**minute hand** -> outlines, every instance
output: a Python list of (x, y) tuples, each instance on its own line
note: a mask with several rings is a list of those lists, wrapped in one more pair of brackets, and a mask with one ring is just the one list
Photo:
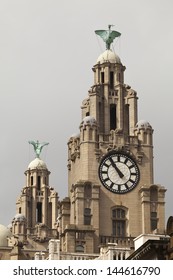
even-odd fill
[(115, 162), (114, 162), (112, 158), (110, 158), (110, 161), (113, 167), (114, 167), (120, 178), (123, 178), (124, 176), (124, 175), (121, 171), (117, 166)]

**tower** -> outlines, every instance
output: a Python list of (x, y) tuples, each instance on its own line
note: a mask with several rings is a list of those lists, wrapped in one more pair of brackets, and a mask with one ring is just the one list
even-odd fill
[[(62, 239), (61, 246), (61, 251), (70, 252), (99, 253), (99, 247), (110, 243), (116, 243), (119, 249), (124, 248), (129, 248), (129, 253), (133, 246), (133, 239), (141, 234), (145, 234), (154, 232), (163, 233), (165, 228), (164, 217), (164, 204), (165, 188), (154, 183), (153, 160), (153, 130), (149, 122), (143, 120), (138, 122), (138, 101), (137, 92), (124, 83), (124, 72), (126, 68), (122, 63), (118, 55), (111, 50), (111, 44), (115, 37), (120, 36), (120, 32), (112, 31), (110, 25), (108, 30), (97, 30), (96, 34), (102, 37), (106, 44), (106, 51), (99, 56), (96, 63), (92, 68), (94, 76), (94, 83), (88, 92), (88, 96), (82, 103), (82, 120), (79, 129), (79, 134), (73, 135), (68, 142), (68, 197), (61, 202), (61, 214), (59, 220)], [(121, 252), (121, 258), (125, 258), (125, 254)]]
[[(47, 167), (44, 161), (40, 158), (40, 154), (43, 146), (49, 143), (42, 143), (31, 141), (30, 142), (34, 147), (36, 158), (32, 161), (30, 163), (25, 173), (26, 179), (26, 183), (22, 190), (21, 194), (17, 200), (16, 205), (16, 214), (12, 222), (12, 233), (14, 237), (18, 239), (23, 245), (23, 252), (27, 252), (27, 254), (24, 258), (29, 259), (33, 258), (35, 253), (39, 251), (47, 253), (48, 243), (50, 239), (58, 238), (57, 231), (58, 202), (58, 194), (53, 188), (49, 186), (49, 178), (50, 172)], [(12, 244), (14, 242), (11, 240)], [(31, 247), (32, 249), (30, 253)]]

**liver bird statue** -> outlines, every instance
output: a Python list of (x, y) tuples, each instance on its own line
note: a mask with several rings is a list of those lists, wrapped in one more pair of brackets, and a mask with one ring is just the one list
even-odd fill
[(111, 30), (111, 27), (114, 25), (108, 25), (108, 30), (96, 30), (95, 33), (101, 37), (106, 44), (106, 49), (109, 50), (111, 45), (112, 42), (113, 44), (114, 39), (117, 37), (122, 36), (120, 35), (122, 34), (117, 31)]
[(42, 149), (44, 146), (50, 144), (48, 142), (44, 142), (40, 143), (37, 139), (36, 143), (35, 141), (28, 141), (28, 143), (33, 145), (35, 153), (37, 158), (40, 158), (40, 156)]

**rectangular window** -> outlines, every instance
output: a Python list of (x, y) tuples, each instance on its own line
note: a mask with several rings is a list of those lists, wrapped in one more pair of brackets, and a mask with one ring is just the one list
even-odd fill
[(119, 220), (113, 220), (113, 235), (119, 237), (125, 237), (125, 221), (119, 221), (121, 220), (117, 221)]
[(129, 104), (126, 104), (124, 109), (125, 111), (124, 126), (127, 133), (128, 134), (129, 134), (130, 128), (129, 112)]
[(104, 72), (101, 72), (101, 83), (104, 83)]
[(117, 128), (117, 124), (116, 121), (117, 123), (116, 116), (116, 104), (110, 104), (110, 130), (114, 130)]
[(110, 89), (113, 89), (114, 87), (114, 72), (112, 70), (110, 73)]
[(36, 222), (38, 223), (42, 223), (42, 203), (40, 202), (37, 203), (36, 216)]
[(51, 229), (52, 227), (52, 202), (49, 202), (48, 207), (48, 225)]
[(31, 181), (31, 186), (33, 186), (33, 176), (30, 177)]
[(44, 184), (47, 184), (47, 179), (48, 178), (44, 177)]
[(150, 213), (151, 221), (151, 231), (155, 231), (153, 230), (157, 229), (157, 220), (158, 222), (157, 216), (157, 212), (152, 212)]
[(91, 223), (91, 209), (89, 208), (85, 208), (84, 211), (84, 225), (90, 225)]
[(116, 208), (112, 210), (112, 232), (114, 236), (119, 237), (125, 237), (126, 235), (126, 214), (124, 209), (120, 208)]
[(37, 187), (39, 191), (41, 187), (41, 177), (39, 175), (37, 178)]

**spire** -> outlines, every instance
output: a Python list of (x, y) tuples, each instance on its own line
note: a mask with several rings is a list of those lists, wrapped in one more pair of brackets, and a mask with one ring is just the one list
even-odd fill
[(108, 25), (108, 30), (96, 30), (95, 33), (101, 37), (106, 44), (106, 49), (109, 50), (110, 50), (111, 43), (113, 43), (114, 39), (117, 37), (122, 36), (120, 35), (122, 34), (117, 31), (111, 30), (111, 27), (114, 25)]

